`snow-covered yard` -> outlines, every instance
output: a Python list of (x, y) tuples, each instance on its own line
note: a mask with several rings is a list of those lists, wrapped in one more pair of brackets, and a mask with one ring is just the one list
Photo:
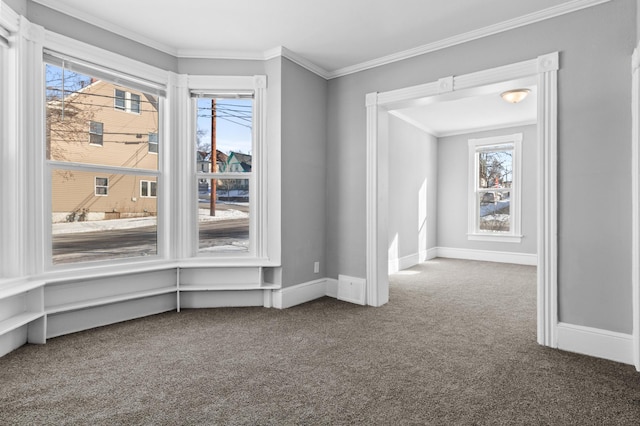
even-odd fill
[[(91, 232), (128, 229), (152, 226), (156, 226), (158, 217), (150, 216), (151, 217), (118, 219), (95, 221), (69, 222), (57, 223), (52, 224), (52, 235)], [(199, 209), (199, 222), (210, 222), (248, 218), (248, 213), (237, 209), (231, 208), (233, 206), (225, 206), (225, 209), (218, 209), (215, 216), (210, 216), (210, 209)]]

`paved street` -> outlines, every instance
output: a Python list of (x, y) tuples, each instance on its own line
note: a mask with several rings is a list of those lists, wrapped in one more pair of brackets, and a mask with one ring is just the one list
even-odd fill
[[(157, 238), (155, 225), (135, 228), (76, 233), (58, 234), (53, 236), (53, 264), (62, 264), (83, 261), (90, 261), (155, 255)], [(222, 246), (235, 247), (234, 251), (243, 250), (247, 245), (249, 237), (249, 219), (245, 218), (206, 222), (200, 222), (200, 249), (214, 250)]]

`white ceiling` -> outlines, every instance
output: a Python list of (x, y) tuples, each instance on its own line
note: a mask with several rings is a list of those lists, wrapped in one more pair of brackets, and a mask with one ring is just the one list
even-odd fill
[(489, 34), (599, 3), (609, 0), (448, 0), (223, 0), (185, 0), (177, 2), (166, 0), (120, 0), (98, 1), (76, 0), (32, 0), (41, 4), (176, 56), (264, 58), (266, 52), (283, 47), (331, 74), (357, 65), (390, 57), (423, 47), (436, 48), (442, 44)]
[[(431, 102), (424, 101), (422, 105), (414, 105), (394, 110), (392, 114), (418, 127), (437, 137), (442, 137), (460, 134), (518, 126), (535, 124), (537, 120), (537, 86), (530, 84), (525, 84), (513, 81), (490, 87), (485, 87), (481, 93), (470, 93), (450, 99), (436, 99)], [(531, 90), (530, 94), (518, 104), (512, 104), (505, 101), (499, 96), (505, 89), (526, 88)]]
[[(329, 78), (497, 32), (601, 3), (609, 0), (545, 0), (525, 1), (503, 0), (396, 0), (392, 1), (372, 0), (184, 0), (180, 2), (165, 0), (120, 0), (98, 1), (74, 0), (32, 0), (46, 6), (178, 57), (207, 57), (264, 59), (284, 48), (319, 74)], [(411, 106), (394, 113), (438, 136), (535, 122), (536, 106), (535, 92), (521, 104), (511, 105), (499, 99), (500, 87), (489, 93), (471, 94), (462, 99), (453, 99)]]

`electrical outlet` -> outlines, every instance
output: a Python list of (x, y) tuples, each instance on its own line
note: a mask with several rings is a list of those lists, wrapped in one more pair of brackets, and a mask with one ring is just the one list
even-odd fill
[(319, 273), (320, 262), (316, 261), (315, 263), (314, 261), (314, 273)]

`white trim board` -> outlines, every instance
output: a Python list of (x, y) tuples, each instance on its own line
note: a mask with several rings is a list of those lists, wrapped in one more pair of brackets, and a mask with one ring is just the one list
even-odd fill
[(632, 335), (608, 331), (594, 328), (563, 323), (558, 323), (557, 328), (557, 348), (563, 350), (632, 365), (634, 364), (633, 355), (633, 340)]
[(438, 41), (354, 65), (335, 70), (329, 73), (329, 79), (336, 78), (363, 71), (440, 50), (514, 29), (546, 20), (611, 1), (612, 0), (575, 0), (558, 5), (533, 13), (451, 37)]
[(510, 252), (491, 251), (483, 250), (442, 247), (437, 247), (437, 257), (459, 259), (483, 261), (515, 264), (535, 266), (537, 265), (537, 254)]
[(433, 259), (438, 257), (438, 248), (434, 247), (426, 250), (422, 250), (418, 253), (413, 253), (409, 255), (398, 258), (389, 259), (389, 274), (392, 274), (402, 270), (410, 268), (416, 265), (425, 261)]
[(420, 263), (421, 255), (418, 253), (413, 253), (413, 254), (399, 258), (389, 259), (389, 274), (395, 273), (401, 270), (407, 269)]
[(631, 60), (632, 70), (632, 102), (631, 106), (632, 118), (631, 159), (632, 183), (631, 191), (632, 209), (632, 242), (631, 247), (632, 269), (631, 274), (632, 294), (633, 354), (634, 364), (637, 370), (640, 371), (640, 43), (634, 50)]
[(279, 309), (285, 309), (314, 300), (326, 296), (337, 297), (337, 280), (333, 280), (326, 278), (316, 280), (272, 291), (272, 307)]

